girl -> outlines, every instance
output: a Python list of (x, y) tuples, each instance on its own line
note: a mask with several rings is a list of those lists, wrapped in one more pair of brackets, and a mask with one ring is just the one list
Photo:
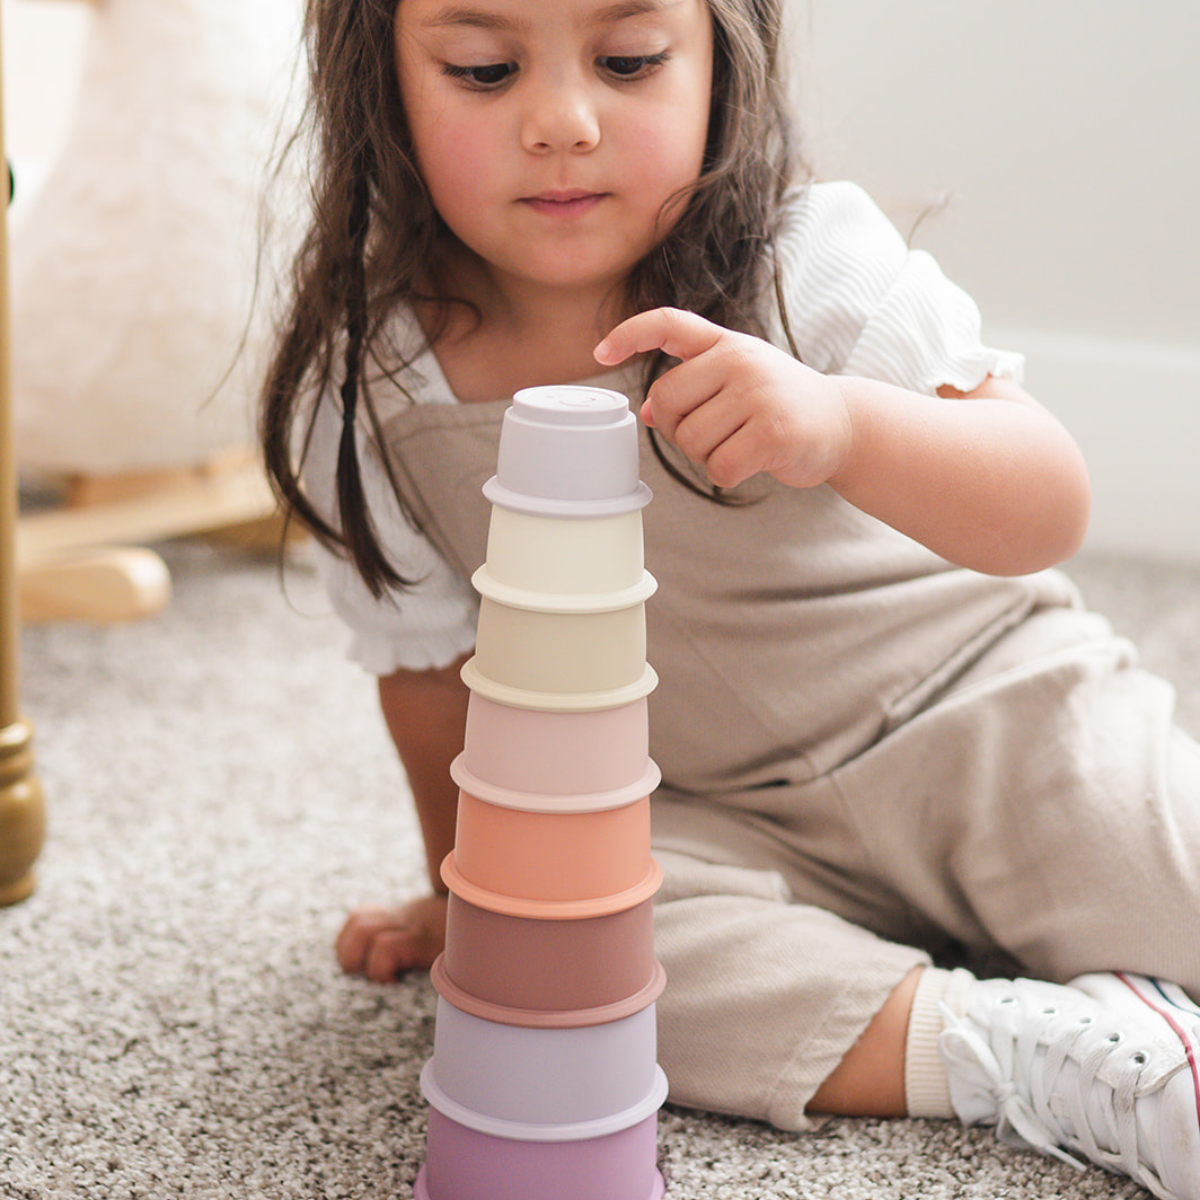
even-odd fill
[(266, 462), (289, 510), (317, 534), (330, 595), (354, 631), (355, 656), (378, 677), (382, 709), (412, 788), (431, 869), (429, 895), (352, 914), (337, 943), (342, 967), (380, 981), (430, 964), (442, 946), (446, 900), (436, 870), (453, 843), (456, 794), (447, 766), (462, 745), (467, 691), (457, 675), (475, 635), (470, 573), (483, 560), (489, 509), (479, 487), (494, 470), (500, 417), (518, 387), (590, 380), (640, 398), (647, 441), (646, 553), (661, 586), (648, 611), (651, 656), (662, 681), (651, 702), (652, 753), (665, 779), (654, 801), (656, 855), (667, 877), (656, 904), (656, 949), (671, 982), (659, 1006), (660, 1051), (676, 1101), (806, 1129), (812, 1113), (942, 1116), (993, 1124), (1006, 1141), (1126, 1172), (1162, 1197), (1200, 1196), (1200, 1123), (1195, 1053), (1200, 1014), (1180, 987), (1200, 991), (1200, 953), (1186, 934), (1200, 908), (1200, 753), (1171, 723), (1171, 697), (1050, 567), (1078, 548), (1088, 512), (1087, 474), (1072, 439), (1020, 385), (1021, 359), (980, 344), (978, 311), (925, 254), (913, 253), (857, 188), (803, 181), (777, 69), (780, 0), (308, 0), (317, 163), (314, 223), (297, 261), (293, 306), (264, 393)]

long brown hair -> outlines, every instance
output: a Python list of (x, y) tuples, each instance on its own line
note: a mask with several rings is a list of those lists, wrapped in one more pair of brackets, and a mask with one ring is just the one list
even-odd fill
[[(260, 431), (266, 468), (287, 513), (352, 562), (374, 595), (409, 583), (382, 550), (364, 498), (355, 434), (360, 412), (377, 442), (383, 440), (367, 383), (369, 362), (392, 377), (405, 364), (398, 348), (388, 344), (389, 320), (398, 304), (434, 300), (446, 314), (455, 296), (422, 294), (421, 285), (438, 278), (437, 257), (451, 235), (434, 208), (417, 166), (394, 63), (393, 25), (397, 0), (307, 0), (304, 26), (309, 59), (310, 96), (305, 123), (290, 145), (311, 153), (311, 224), (296, 256), (282, 331), (264, 383), (260, 412)], [(682, 214), (663, 241), (632, 270), (625, 287), (631, 312), (666, 305), (687, 309), (729, 328), (761, 334), (763, 299), (769, 284), (769, 250), (780, 216), (783, 193), (801, 174), (801, 160), (778, 66), (783, 0), (707, 0), (714, 23), (713, 95), (705, 163)], [(300, 480), (317, 404), (329, 404), (338, 377), (343, 426), (336, 476), (338, 520), (332, 523), (311, 503)], [(646, 384), (666, 365), (661, 359), (648, 365)]]

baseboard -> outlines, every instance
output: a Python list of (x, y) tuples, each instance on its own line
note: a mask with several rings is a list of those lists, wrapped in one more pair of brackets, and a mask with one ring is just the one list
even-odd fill
[(1071, 429), (1087, 457), (1093, 484), (1093, 515), (1085, 550), (1101, 553), (1125, 553), (1200, 565), (1200, 347), (1049, 334), (1014, 328), (987, 329), (988, 344), (1024, 351), (1027, 357), (1026, 385)]

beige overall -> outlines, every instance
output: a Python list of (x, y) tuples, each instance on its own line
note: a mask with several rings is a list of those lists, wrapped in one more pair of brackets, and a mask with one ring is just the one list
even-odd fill
[[(656, 906), (656, 948), (670, 981), (659, 1006), (661, 1059), (676, 1102), (805, 1129), (804, 1107), (908, 969), (934, 958), (1064, 981), (1088, 969), (1121, 968), (1166, 976), (1200, 992), (1200, 750), (1172, 725), (1172, 688), (1135, 667), (1133, 649), (1081, 607), (1070, 583), (1057, 572), (1007, 581), (957, 569), (845, 503), (826, 487), (801, 492), (758, 479), (739, 490), (740, 506), (717, 506), (672, 480), (644, 444), (641, 474), (655, 494), (644, 515), (647, 565), (661, 586), (648, 605), (649, 656), (662, 681), (650, 699), (651, 751), (664, 776), (654, 802), (655, 848), (667, 876)], [(495, 468), (502, 404), (414, 406), (387, 422), (387, 440), (406, 500), (435, 545), (465, 577), (483, 561), (490, 510), (479, 489)]]

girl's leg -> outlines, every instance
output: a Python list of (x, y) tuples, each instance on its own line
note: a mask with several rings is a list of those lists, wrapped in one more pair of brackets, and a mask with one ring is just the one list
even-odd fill
[(782, 1129), (809, 1129), (813, 1098), (830, 1078), (823, 1110), (896, 1116), (904, 1112), (904, 1035), (910, 976), (929, 960), (921, 950), (888, 942), (816, 907), (792, 903), (778, 874), (710, 862), (661, 848), (655, 851), (666, 878), (655, 907), (655, 947), (669, 982), (658, 1002), (658, 1055), (670, 1083), (674, 1103), (765, 1120)]
[(917, 966), (908, 972), (887, 998), (859, 1038), (834, 1070), (821, 1084), (808, 1103), (807, 1111), (811, 1113), (854, 1116), (901, 1117), (909, 1115), (909, 1102), (906, 1090), (906, 1048), (914, 997), (925, 967)]

